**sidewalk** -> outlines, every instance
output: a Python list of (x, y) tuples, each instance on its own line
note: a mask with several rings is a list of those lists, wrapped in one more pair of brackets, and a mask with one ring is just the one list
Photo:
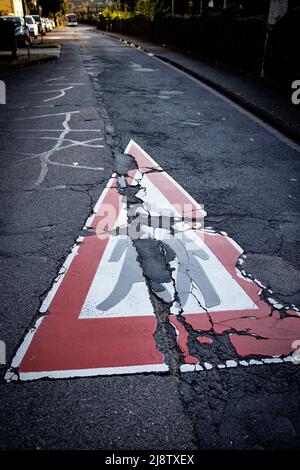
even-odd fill
[(145, 51), (164, 61), (177, 67), (205, 83), (259, 117), (292, 139), (300, 143), (300, 106), (293, 105), (289, 95), (284, 94), (282, 91), (272, 87), (258, 79), (251, 78), (201, 61), (188, 55), (178, 51), (170, 47), (154, 44), (140, 38), (132, 37), (117, 33), (110, 33), (99, 31), (104, 35), (116, 39)]
[(28, 58), (28, 52), (26, 48), (18, 49), (17, 52), (17, 57), (13, 59), (10, 51), (0, 51), (0, 65), (7, 65), (8, 63), (12, 66), (24, 66), (51, 59), (59, 59), (61, 52), (61, 46), (56, 47), (36, 47), (30, 48), (30, 55)]
[[(40, 55), (58, 58), (60, 57), (61, 49), (60, 45), (57, 47), (38, 47), (30, 48), (30, 55)], [(17, 50), (17, 57), (23, 56), (27, 56), (28, 54), (27, 48), (22, 48)], [(0, 51), (0, 56), (11, 56), (11, 51)]]

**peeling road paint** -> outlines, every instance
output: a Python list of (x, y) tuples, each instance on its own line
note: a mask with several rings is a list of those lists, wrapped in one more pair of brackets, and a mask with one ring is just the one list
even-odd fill
[(154, 372), (175, 373), (284, 362), (293, 362), (293, 344), (300, 336), (300, 322), (298, 310), (289, 306), (279, 305), (259, 282), (241, 268), (243, 263), (242, 250), (224, 231), (219, 233), (203, 227), (204, 209), (143, 150), (131, 140), (123, 154), (116, 154), (116, 169), (97, 203), (92, 216), (87, 220), (82, 235), (77, 240), (40, 310), (41, 316), (23, 341), (6, 375), (7, 380), (29, 380), (45, 377), (59, 378), (66, 377)]

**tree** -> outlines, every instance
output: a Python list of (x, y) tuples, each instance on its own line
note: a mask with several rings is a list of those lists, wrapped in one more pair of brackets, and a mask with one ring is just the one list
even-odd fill
[(65, 14), (68, 10), (70, 6), (70, 2), (65, 0), (41, 0), (39, 1), (41, 8), (42, 6), (42, 12), (44, 16), (49, 16), (49, 14), (51, 14), (55, 16), (57, 13)]
[(135, 11), (138, 14), (140, 14), (148, 17), (152, 19), (158, 14), (163, 12), (164, 11), (163, 4), (160, 0), (137, 0)]

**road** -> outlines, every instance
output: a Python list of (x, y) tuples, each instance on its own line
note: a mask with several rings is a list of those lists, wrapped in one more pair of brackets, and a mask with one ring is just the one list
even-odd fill
[[(299, 148), (238, 107), (186, 74), (148, 54), (104, 36), (91, 27), (81, 26), (70, 30), (59, 30), (51, 33), (53, 39), (63, 43), (62, 57), (58, 60), (19, 69), (1, 69), (1, 79), (7, 83), (7, 103), (0, 108), (1, 136), (1, 250), (1, 339), (7, 346), (7, 366), (1, 366), (0, 448), (26, 449), (251, 449), (298, 448), (300, 441), (300, 419), (298, 401), (300, 380), (298, 366), (282, 359), (269, 363), (261, 361), (261, 354), (250, 353), (254, 363), (246, 367), (236, 364), (244, 358), (230, 343), (229, 334), (247, 335), (247, 328), (231, 324), (221, 331), (205, 329), (205, 339), (216, 346), (197, 342), (196, 337), (204, 334), (188, 326), (188, 353), (212, 365), (193, 372), (180, 371), (184, 352), (178, 346), (170, 317), (170, 304), (160, 295), (162, 284), (171, 280), (170, 264), (165, 253), (163, 262), (160, 242), (151, 240), (149, 244), (134, 244), (159, 327), (154, 338), (170, 369), (162, 373), (150, 372), (87, 377), (31, 380), (7, 380), (7, 370), (26, 334), (36, 323), (41, 305), (79, 236), (86, 237), (85, 223), (112, 174), (116, 172), (120, 177), (136, 167), (132, 159), (121, 155), (132, 138), (207, 212), (205, 227), (212, 227), (223, 241), (221, 231), (227, 233), (244, 251), (243, 270), (265, 285), (261, 294), (263, 305), (278, 305), (268, 316), (274, 321), (260, 336), (267, 340), (291, 342), (297, 340), (298, 312), (294, 307), (300, 304), (299, 239)], [(121, 193), (135, 200), (137, 192), (127, 188)], [(65, 339), (66, 348), (78, 348), (75, 340)], [(228, 359), (234, 361), (234, 366), (220, 367)], [(67, 302), (77, 293), (71, 289)], [(271, 356), (288, 356), (291, 351)]]

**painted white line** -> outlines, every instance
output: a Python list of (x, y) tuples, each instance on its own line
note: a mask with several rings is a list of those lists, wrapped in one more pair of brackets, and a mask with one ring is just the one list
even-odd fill
[[(34, 328), (33, 326), (26, 335), (21, 345), (18, 349), (11, 363), (11, 368), (15, 368), (18, 367), (26, 353), (29, 346), (38, 328), (41, 324), (43, 320), (46, 317), (41, 317), (36, 320)], [(14, 370), (10, 369), (9, 368), (5, 375), (5, 380), (9, 381)]]
[[(178, 188), (180, 192), (184, 194), (191, 202), (197, 208), (201, 211), (203, 212), (203, 216), (207, 215), (204, 210), (202, 205), (197, 202), (186, 190), (171, 177), (168, 173), (164, 171), (164, 174), (166, 178)], [(125, 154), (129, 152), (131, 146), (136, 146), (139, 150), (152, 164), (155, 169), (163, 170), (160, 165), (141, 148), (135, 141), (131, 139), (128, 145), (125, 150)]]
[[(61, 132), (62, 129), (17, 129), (19, 130), (13, 129), (3, 129), (2, 127), (2, 131), (9, 132), (54, 132)], [(72, 129), (70, 128), (69, 132), (103, 132), (99, 129)], [(23, 136), (19, 138), (24, 138), (24, 136)]]
[(271, 364), (294, 363), (296, 366), (298, 363), (296, 358), (292, 356), (287, 356), (282, 358), (280, 357), (264, 357), (259, 360), (253, 359), (236, 361), (234, 360), (227, 360), (225, 364), (222, 363), (213, 365), (207, 362), (196, 364), (181, 364), (180, 368), (181, 373), (192, 372), (207, 370), (211, 370), (216, 368), (221, 369), (226, 369), (240, 366), (245, 367), (268, 364), (269, 365)]
[(77, 256), (80, 244), (85, 238), (81, 236), (77, 238), (77, 239), (65, 261), (60, 269), (58, 276), (55, 279), (51, 288), (43, 302), (40, 308), (40, 313), (47, 313), (49, 306), (53, 299), (62, 282), (64, 277), (72, 262), (75, 256)]
[[(164, 373), (169, 371), (169, 367), (165, 364), (149, 364), (151, 365), (131, 366), (113, 367), (88, 369), (48, 371), (20, 373), (19, 377), (21, 381), (26, 381), (35, 380), (43, 378), (64, 378), (85, 377), (94, 376), (119, 375), (143, 373)], [(7, 381), (11, 380), (11, 371), (9, 375), (7, 372)]]
[[(19, 121), (33, 119), (37, 119), (45, 117), (62, 116), (66, 116), (66, 114), (70, 115), (73, 114), (77, 114), (81, 112), (79, 111), (68, 111), (70, 112), (66, 112), (47, 114), (35, 116), (26, 116), (28, 117), (14, 119), (13, 121)], [(61, 129), (60, 130), (61, 132)]]
[(112, 186), (116, 178), (116, 173), (113, 173), (106, 186), (102, 192), (100, 196), (93, 209), (93, 214), (87, 218), (87, 219), (83, 228), (83, 230), (86, 230), (92, 226), (92, 223), (101, 205), (107, 194), (107, 193)]

